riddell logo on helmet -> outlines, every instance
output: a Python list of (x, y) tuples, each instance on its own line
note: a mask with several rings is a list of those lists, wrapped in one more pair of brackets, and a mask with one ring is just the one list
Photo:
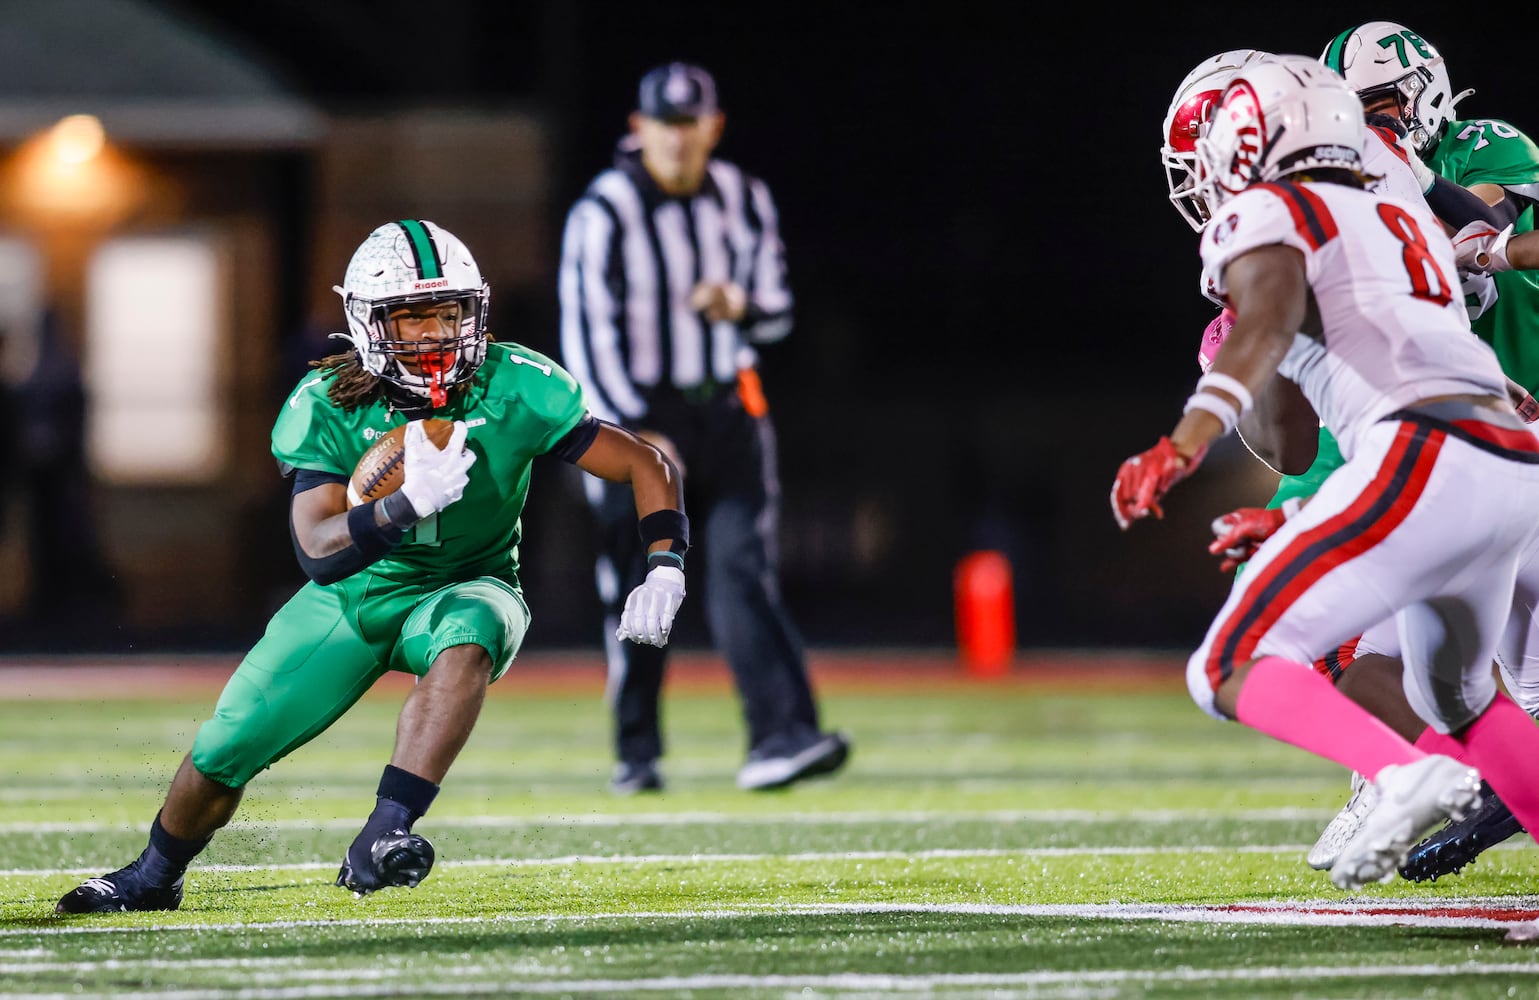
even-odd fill
[(429, 280), (418, 280), (413, 286), (414, 291), (428, 290), (448, 287), (450, 281), (446, 278)]

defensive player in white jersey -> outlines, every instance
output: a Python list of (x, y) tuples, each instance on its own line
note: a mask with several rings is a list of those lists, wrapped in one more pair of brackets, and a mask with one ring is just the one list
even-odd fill
[(1122, 464), (1112, 490), (1113, 512), (1122, 527), (1155, 513), (1169, 488), (1195, 470), (1212, 442), (1235, 427), (1257, 393), (1278, 377), (1291, 381), (1338, 441), (1346, 459), (1308, 504), (1259, 547), (1189, 664), (1189, 686), (1200, 707), (1374, 777), (1380, 800), (1331, 869), (1332, 882), (1347, 889), (1390, 878), (1416, 837), (1477, 803), (1480, 772), (1445, 755), (1424, 753), (1335, 689), (1309, 666), (1330, 648), (1395, 615), (1406, 663), (1405, 688), (1419, 715), (1457, 741), (1519, 817), (1539, 818), (1539, 732), (1524, 712), (1498, 691), (1489, 667), (1508, 616), (1519, 555), (1539, 530), (1528, 513), (1539, 504), (1539, 441), (1523, 426), (1506, 395), (1506, 380), (1489, 348), (1468, 334), (1450, 243), (1426, 207), (1364, 191), (1362, 105), (1340, 78), (1306, 56), (1280, 56), (1243, 69), (1228, 84), (1207, 135), (1197, 140), (1198, 195), (1215, 213), (1202, 238), (1203, 283), (1232, 308), (1236, 324), (1170, 435)]
[[(1243, 507), (1213, 520), (1215, 539), (1209, 550), (1223, 560), (1221, 570), (1231, 573), (1344, 462), (1332, 434), (1322, 426), (1314, 436), (1312, 411), (1293, 418), (1303, 422), (1287, 434), (1258, 414), (1281, 412), (1262, 396), (1250, 418), (1239, 428), (1248, 447), (1281, 476), (1276, 492), (1265, 508)], [(1369, 190), (1432, 207), (1430, 193), (1435, 189), (1445, 231), (1465, 225), (1470, 236), (1497, 234), (1500, 219), (1475, 193), (1434, 174), (1416, 156), (1403, 123), (1389, 115), (1365, 114), (1368, 129), (1363, 151), (1363, 169)], [(1171, 200), (1187, 223), (1199, 231), (1211, 214), (1196, 193), (1196, 142), (1230, 78), (1240, 68), (1271, 57), (1264, 50), (1240, 49), (1220, 53), (1198, 63), (1178, 87), (1163, 124), (1161, 153)], [(1315, 669), (1336, 682), (1337, 688), (1425, 751), (1450, 753), (1442, 737), (1418, 716), (1404, 695), (1394, 619), (1390, 619), (1316, 661)], [(1305, 857), (1310, 866), (1324, 871), (1332, 867), (1342, 847), (1354, 837), (1377, 798), (1376, 788), (1354, 771), (1348, 801), (1323, 830)], [(1198, 364), (1205, 372), (1232, 325), (1232, 315), (1225, 309), (1202, 333)], [(1507, 671), (1508, 688), (1531, 715), (1539, 710), (1539, 691), (1532, 682), (1522, 685)], [(1509, 390), (1522, 416), (1531, 421), (1539, 408), (1521, 385), (1509, 379)], [(1504, 804), (1484, 786), (1480, 810), (1464, 822), (1494, 811), (1510, 817)], [(1532, 565), (1533, 591), (1539, 594), (1539, 561)], [(1461, 275), (1477, 272), (1460, 263)]]

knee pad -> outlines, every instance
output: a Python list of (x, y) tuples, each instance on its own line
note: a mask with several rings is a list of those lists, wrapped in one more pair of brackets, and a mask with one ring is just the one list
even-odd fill
[(1190, 695), (1199, 708), (1212, 717), (1220, 721), (1229, 721), (1227, 716), (1218, 711), (1215, 705), (1216, 692), (1208, 673), (1209, 651), (1205, 644), (1189, 657), (1186, 673), (1187, 684)]

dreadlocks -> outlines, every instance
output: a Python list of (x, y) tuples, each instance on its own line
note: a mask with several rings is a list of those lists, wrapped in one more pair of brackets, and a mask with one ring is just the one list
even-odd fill
[[(370, 404), (381, 397), (388, 397), (389, 383), (367, 371), (363, 366), (355, 349), (350, 349), (309, 362), (309, 367), (320, 371), (324, 377), (331, 380), (328, 390), (329, 400), (349, 413)], [(495, 338), (488, 332), (487, 337), (488, 342), (495, 342)], [(464, 386), (453, 387), (462, 391)]]
[(310, 362), (310, 367), (319, 370), (324, 377), (332, 380), (328, 390), (328, 398), (336, 405), (349, 412), (372, 403), (382, 393), (382, 380), (364, 369), (355, 350), (347, 350)]

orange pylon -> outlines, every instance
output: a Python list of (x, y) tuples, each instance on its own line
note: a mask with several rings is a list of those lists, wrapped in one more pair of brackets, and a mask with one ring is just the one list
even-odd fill
[(997, 551), (983, 550), (970, 553), (958, 562), (954, 575), (956, 626), (960, 657), (969, 673), (980, 676), (1000, 676), (1007, 673), (1014, 654), (1016, 635), (1012, 568), (1004, 554)]

